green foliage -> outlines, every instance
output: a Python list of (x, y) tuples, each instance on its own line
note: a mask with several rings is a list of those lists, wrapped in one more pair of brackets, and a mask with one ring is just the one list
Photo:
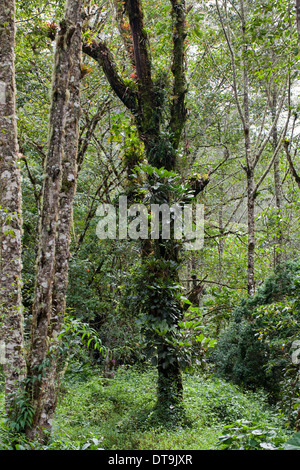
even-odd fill
[[(209, 352), (211, 352), (217, 343), (217, 339), (211, 338), (209, 328), (205, 325), (199, 308), (195, 307), (190, 307), (186, 313), (183, 320), (179, 322), (180, 336), (178, 343), (181, 358), (186, 358), (182, 363), (183, 369), (187, 372), (191, 372), (197, 370), (207, 370), (208, 366), (208, 360)], [(184, 302), (188, 299), (181, 298)]]
[(255, 335), (256, 331), (254, 327), (246, 321), (237, 323), (233, 323), (225, 329), (218, 342), (215, 350), (212, 355), (212, 359), (216, 365), (217, 374), (235, 383), (240, 384), (253, 389), (264, 387), (271, 391), (276, 384), (276, 377), (266, 377), (264, 366), (266, 362), (264, 345), (259, 341)]
[[(232, 92), (233, 72), (218, 16), (212, 2), (197, 2), (187, 16), (188, 41), (186, 45), (189, 88), (187, 96), (188, 119), (178, 156), (176, 173), (144, 164), (144, 147), (133, 124), (135, 118), (120, 106), (98, 68), (84, 56), (83, 71), (91, 72), (83, 83), (80, 146), (89, 143), (80, 170), (74, 209), (68, 302), (73, 317), (67, 317), (61, 336), (61, 355), (71, 358), (67, 377), (74, 384), (79, 380), (82, 394), (74, 405), (79, 418), (71, 414), (77, 433), (72, 440), (56, 428), (51, 448), (92, 449), (102, 445), (102, 427), (90, 434), (88, 428), (96, 408), (97, 420), (107, 422), (105, 445), (154, 448), (161, 443), (168, 448), (179, 448), (184, 439), (186, 448), (211, 444), (216, 429), (204, 429), (204, 424), (229, 423), (246, 416), (253, 423), (259, 422), (260, 414), (252, 402), (244, 401), (238, 391), (221, 381), (205, 381), (205, 385), (194, 388), (190, 381), (185, 393), (190, 419), (195, 423), (201, 416), (201, 428), (186, 428), (179, 431), (152, 428), (160, 425), (152, 411), (154, 388), (151, 380), (136, 373), (131, 382), (118, 374), (119, 386), (112, 379), (105, 397), (99, 390), (100, 403), (88, 404), (89, 391), (83, 387), (84, 380), (93, 390), (91, 375), (95, 364), (103, 364), (103, 354), (107, 349), (117, 364), (146, 364), (148, 357), (157, 362), (157, 352), (162, 344), (168, 345), (163, 358), (165, 368), (177, 356), (182, 367), (190, 371), (194, 365), (205, 368), (216, 363), (218, 375), (251, 389), (264, 388), (285, 412), (290, 423), (294, 422), (299, 399), (297, 368), (291, 361), (291, 344), (298, 334), (299, 298), (299, 262), (291, 263), (268, 278), (255, 297), (240, 303), (247, 279), (247, 228), (245, 214), (235, 211), (237, 202), (243, 200), (245, 176), (240, 166), (243, 131)], [(16, 77), (18, 93), (17, 100), (20, 150), (25, 156), (23, 162), (23, 296), (25, 311), (25, 337), (27, 346), (30, 329), (41, 187), (43, 183), (43, 163), (47, 149), (47, 136), (54, 35), (64, 8), (64, 1), (48, 2), (18, 0), (17, 6)], [(158, 262), (159, 249), (179, 250), (180, 246), (174, 244), (156, 245), (154, 256), (140, 269), (140, 249), (135, 243), (99, 241), (95, 235), (95, 210), (98, 203), (112, 200), (128, 187), (129, 175), (136, 197), (146, 202), (168, 203), (191, 199), (192, 191), (186, 183), (195, 175), (207, 174), (210, 168), (215, 169), (209, 189), (200, 195), (206, 209), (205, 250), (193, 254), (196, 275), (209, 278), (200, 310), (190, 307), (184, 318), (180, 314), (184, 297), (182, 288), (176, 279), (183, 265)], [(245, 35), (248, 49), (241, 53), (240, 14), (238, 3), (223, 13), (235, 57), (237, 95), (242, 96), (242, 78), (244, 63), (248, 71), (253, 136), (264, 139), (270, 123), (269, 96), (277, 86), (281, 95), (287, 71), (291, 72), (291, 83), (297, 78), (299, 59), (296, 26), (292, 15), (293, 1), (265, 0), (259, 3), (249, 2)], [(283, 153), (279, 155), (283, 197), (281, 213), (273, 206), (274, 184), (271, 171), (257, 194), (256, 281), (259, 286), (271, 270), (275, 250), (280, 249), (287, 259), (299, 252), (299, 194), (291, 185)], [(160, 101), (157, 111), (161, 116), (161, 133), (151, 156), (155, 164), (168, 166), (173, 152), (168, 125), (172, 88), (170, 2), (144, 0), (145, 24), (149, 39), (155, 92)], [(90, 41), (101, 33), (115, 54), (118, 72), (127, 85), (136, 90), (139, 82), (128, 78), (133, 69), (116, 34), (114, 13), (109, 4), (103, 4), (84, 33), (85, 40)], [(31, 420), (31, 410), (26, 398), (19, 396), (17, 403), (14, 431), (19, 431)], [(271, 139), (256, 167), (258, 180), (270, 161), (272, 152)], [(139, 395), (142, 388), (146, 402), (130, 400), (129, 393)], [(278, 247), (274, 238), (283, 232), (285, 242)], [(229, 321), (229, 326), (221, 336), (215, 352), (216, 339)], [(29, 444), (20, 439), (19, 448), (30, 448)], [(291, 109), (297, 109), (297, 99), (291, 98)], [(150, 393), (144, 383), (137, 385), (142, 380), (151, 382)], [(281, 116), (278, 121), (278, 133), (283, 129)], [(94, 29), (93, 21), (98, 15), (99, 23)], [(84, 426), (84, 433), (79, 433), (80, 421)]]
[(134, 277), (131, 277), (131, 300), (135, 305), (135, 309), (140, 313), (137, 322), (141, 330), (141, 338), (140, 343), (143, 354), (146, 360), (151, 359), (153, 364), (161, 363), (163, 368), (166, 369), (178, 358), (182, 366), (185, 367), (190, 363), (190, 345), (183, 337), (181, 331), (182, 324), (181, 320), (182, 314), (180, 297), (177, 291), (181, 292), (181, 286), (174, 281), (179, 266), (177, 262), (160, 259), (154, 255), (148, 257), (136, 270)]
[(300, 450), (300, 433), (298, 432), (297, 432), (284, 444), (284, 450)]
[(282, 407), (287, 411), (291, 424), (294, 420), (298, 401), (299, 389), (297, 378), (298, 370), (296, 365), (292, 363), (291, 352), (292, 344), (299, 334), (298, 320), (299, 314), (299, 283), (300, 265), (298, 261), (288, 263), (285, 267), (280, 268), (268, 278), (255, 297), (241, 302), (234, 312), (232, 321), (221, 335), (213, 355), (217, 373), (221, 376), (252, 389), (265, 388), (271, 400), (280, 401)]
[(131, 179), (136, 182), (136, 192), (141, 196), (143, 204), (167, 204), (171, 205), (175, 203), (181, 203), (184, 201), (190, 200), (195, 196), (189, 185), (185, 184), (179, 174), (173, 171), (167, 170), (163, 167), (158, 168), (149, 164), (141, 164), (135, 166), (133, 173), (132, 171)]
[[(69, 315), (65, 317), (63, 326), (59, 334), (58, 338), (60, 346), (60, 352), (64, 355), (67, 351), (68, 357), (72, 358), (78, 351), (78, 341), (80, 345), (79, 348), (83, 346), (88, 349), (92, 346), (94, 350), (96, 350), (105, 355), (106, 353), (105, 347), (102, 344), (98, 334), (96, 330), (92, 328), (88, 323), (85, 323), (80, 320)], [(51, 346), (50, 351), (51, 353)]]
[(34, 414), (34, 409), (26, 391), (27, 390), (18, 390), (9, 396), (10, 410), (9, 415), (6, 420), (7, 426), (11, 435), (14, 436), (19, 433), (23, 433), (26, 428), (31, 426)]
[(203, 424), (208, 426), (221, 425), (227, 425), (239, 419), (244, 419), (258, 422), (271, 423), (279, 427), (283, 427), (283, 419), (267, 402), (265, 394), (260, 391), (254, 392), (242, 390), (237, 386), (215, 377), (192, 375), (186, 380), (185, 389), (185, 398), (184, 402), (187, 409), (187, 417), (192, 423), (196, 420), (203, 420)]
[[(262, 393), (242, 392), (239, 388), (219, 379), (213, 379), (205, 375), (184, 375), (184, 401), (186, 422), (179, 421), (171, 430), (167, 423), (162, 423), (155, 413), (157, 372), (154, 368), (122, 367), (116, 371), (114, 378), (108, 379), (103, 377), (100, 372), (81, 380), (79, 375), (70, 381), (67, 375), (60, 395), (52, 432), (48, 444), (44, 446), (36, 442), (29, 443), (22, 434), (15, 434), (13, 442), (7, 425), (0, 421), (0, 449), (39, 450), (96, 450), (100, 449), (115, 450), (158, 450), (196, 450), (219, 449), (218, 440), (223, 427), (230, 425), (239, 420), (245, 420), (252, 423), (259, 423), (259, 428), (266, 432), (269, 428), (276, 429), (278, 442), (288, 441), (289, 432), (284, 429), (283, 418), (270, 407)], [(0, 396), (1, 403), (0, 416), (1, 420), (4, 407), (3, 392)], [(224, 432), (234, 434), (233, 429), (226, 428)]]
[(222, 450), (283, 450), (285, 441), (287, 436), (282, 433), (278, 433), (278, 429), (274, 427), (265, 424), (253, 423), (246, 420), (240, 420), (230, 425), (224, 426), (223, 429), (222, 435), (219, 440), (219, 445)]
[(102, 436), (101, 447), (112, 450), (153, 449), (202, 449), (217, 448), (218, 437), (222, 427), (239, 419), (262, 423), (262, 427), (268, 425), (278, 429), (278, 435), (286, 436), (283, 426), (282, 418), (272, 410), (266, 402), (263, 394), (243, 393), (238, 388), (220, 380), (198, 375), (184, 375), (184, 403), (187, 420), (183, 423), (178, 421), (177, 426), (170, 429), (168, 424), (161, 422), (155, 412), (157, 371), (151, 367), (143, 369), (136, 367), (121, 367), (116, 372), (114, 377), (110, 379), (97, 375), (84, 382), (65, 383), (64, 389), (60, 399), (54, 425), (51, 447), (61, 446), (62, 441), (83, 446), (88, 440), (89, 433), (98, 438)]

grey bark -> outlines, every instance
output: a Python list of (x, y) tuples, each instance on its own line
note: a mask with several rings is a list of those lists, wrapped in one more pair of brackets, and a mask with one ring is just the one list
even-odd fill
[[(65, 130), (66, 126), (68, 101), (70, 96), (69, 83), (73, 84), (70, 76), (72, 43), (82, 3), (74, 0), (67, 0), (64, 20), (61, 24), (56, 43), (55, 61), (53, 76), (48, 151), (45, 166), (45, 172), (40, 227), (35, 294), (33, 309), (30, 356), (29, 361), (29, 376), (32, 380), (28, 388), (34, 407), (34, 414), (33, 425), (28, 429), (27, 434), (30, 439), (36, 436), (38, 429), (44, 422), (43, 404), (45, 395), (44, 380), (50, 359), (47, 355), (49, 344), (49, 328), (51, 317), (53, 286), (54, 282), (56, 253), (57, 235), (63, 163)], [(75, 177), (71, 170), (69, 174)]]
[(18, 389), (26, 371), (24, 352), (21, 287), (22, 279), (21, 245), (22, 231), (22, 205), (20, 159), (18, 151), (15, 96), (16, 97), (14, 52), (15, 44), (15, 5), (14, 0), (1, 0), (0, 13), (0, 144), (0, 337), (2, 348), (6, 351), (1, 360), (4, 364), (5, 378), (6, 406), (7, 412), (10, 413), (10, 398)]
[[(290, 111), (288, 111), (288, 115), (285, 126), (280, 136), (272, 157), (269, 164), (257, 183), (255, 183), (255, 169), (264, 151), (274, 132), (286, 98), (284, 91), (282, 89), (282, 95), (275, 114), (270, 128), (264, 138), (261, 132), (265, 129), (263, 117), (260, 131), (255, 143), (251, 141), (250, 114), (249, 91), (249, 83), (247, 67), (247, 39), (246, 30), (247, 8), (247, 1), (240, 0), (240, 8), (241, 30), (243, 41), (242, 51), (243, 63), (243, 78), (242, 82), (243, 94), (243, 101), (240, 97), (240, 92), (238, 84), (238, 77), (236, 67), (237, 59), (234, 52), (229, 25), (229, 18), (227, 14), (223, 15), (219, 6), (218, 0), (216, 0), (216, 4), (219, 17), (230, 55), (233, 76), (232, 83), (235, 99), (239, 116), (243, 126), (246, 165), (243, 167), (246, 173), (247, 183), (248, 238), (248, 293), (251, 297), (255, 292), (255, 201), (258, 189), (273, 166), (281, 145), (286, 134), (290, 117)], [(289, 75), (286, 84), (289, 85)]]
[(43, 409), (40, 425), (45, 429), (51, 430), (53, 416), (56, 408), (58, 393), (64, 370), (64, 363), (60, 358), (58, 349), (59, 343), (58, 337), (61, 331), (64, 319), (66, 304), (66, 297), (68, 281), (71, 234), (71, 229), (73, 217), (73, 201), (76, 190), (77, 176), (77, 159), (79, 135), (80, 105), (81, 66), (82, 50), (82, 23), (81, 12), (82, 2), (78, 1), (73, 12), (75, 22), (76, 20), (76, 30), (72, 38), (70, 50), (70, 62), (69, 101), (67, 106), (66, 115), (64, 149), (62, 163), (62, 180), (59, 203), (59, 214), (57, 230), (55, 260), (55, 272), (52, 296), (52, 306), (48, 334), (51, 347), (51, 364), (45, 375)]
[[(275, 266), (279, 265), (282, 261), (283, 235), (280, 223), (282, 207), (282, 192), (281, 185), (280, 170), (279, 166), (280, 160), (279, 151), (276, 155), (274, 162), (274, 178), (275, 198), (277, 214), (276, 217), (277, 221), (276, 226), (275, 242), (276, 244), (274, 254), (274, 264)], [(277, 90), (275, 85), (273, 92), (272, 101), (272, 118), (275, 119), (277, 106)], [(273, 139), (272, 144), (273, 148), (273, 152), (275, 152), (278, 144), (278, 133), (277, 126), (275, 126), (273, 132)]]

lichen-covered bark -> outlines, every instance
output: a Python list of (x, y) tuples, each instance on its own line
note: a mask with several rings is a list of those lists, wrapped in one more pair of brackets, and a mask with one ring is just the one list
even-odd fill
[(21, 264), (22, 208), (20, 163), (18, 150), (15, 99), (15, 72), (14, 57), (15, 35), (15, 9), (14, 0), (1, 0), (0, 11), (0, 339), (5, 348), (4, 367), (5, 372), (6, 406), (8, 413), (11, 394), (16, 391), (25, 375), (26, 368), (24, 354), (22, 315), (21, 280), (22, 262)]
[(50, 365), (46, 372), (44, 380), (44, 396), (41, 417), (39, 425), (44, 429), (51, 430), (53, 415), (55, 411), (60, 382), (64, 364), (60, 360), (58, 347), (59, 343), (58, 338), (63, 324), (66, 304), (66, 295), (68, 284), (69, 261), (70, 255), (70, 238), (73, 213), (73, 201), (76, 190), (77, 176), (77, 158), (79, 134), (80, 104), (81, 65), (82, 47), (82, 26), (81, 13), (82, 2), (77, 2), (77, 12), (73, 11), (76, 30), (72, 38), (70, 50), (70, 61), (69, 98), (66, 113), (64, 148), (62, 163), (62, 178), (59, 202), (59, 215), (58, 219), (55, 258), (55, 273), (53, 286), (51, 315), (48, 333), (49, 341), (51, 346)]
[[(140, 138), (145, 146), (146, 156), (150, 163), (157, 167), (164, 166), (168, 169), (168, 156), (164, 155), (166, 161), (160, 162), (158, 150), (161, 143), (160, 131), (161, 117), (161, 106), (159, 95), (155, 89), (154, 82), (152, 76), (152, 67), (149, 50), (149, 41), (144, 22), (144, 18), (141, 0), (128, 0), (126, 3), (126, 11), (128, 16), (132, 38), (137, 80), (138, 113), (136, 115), (136, 123)], [(165, 151), (161, 149), (161, 155)]]
[[(48, 152), (45, 164), (45, 171), (41, 219), (40, 223), (39, 248), (37, 260), (37, 271), (31, 335), (31, 346), (29, 360), (29, 376), (32, 380), (29, 384), (29, 389), (35, 412), (32, 426), (28, 429), (27, 434), (29, 438), (35, 437), (39, 427), (47, 425), (43, 410), (43, 405), (45, 397), (44, 381), (47, 371), (48, 364), (46, 362), (49, 343), (49, 328), (51, 317), (56, 255), (57, 240), (62, 241), (57, 235), (58, 221), (61, 200), (60, 196), (61, 192), (62, 174), (67, 168), (64, 158), (64, 141), (67, 117), (68, 102), (70, 95), (69, 87), (74, 79), (70, 73), (72, 62), (71, 55), (73, 39), (81, 9), (82, 3), (74, 0), (67, 0), (64, 20), (62, 21), (58, 35), (56, 45), (55, 59), (52, 88)], [(73, 185), (75, 174), (71, 168), (67, 177)]]

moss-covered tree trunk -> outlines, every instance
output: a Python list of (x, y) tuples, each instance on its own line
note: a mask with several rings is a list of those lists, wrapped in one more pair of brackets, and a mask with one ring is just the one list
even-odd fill
[[(177, 171), (177, 152), (181, 139), (186, 120), (185, 94), (187, 90), (185, 72), (185, 48), (184, 44), (186, 36), (185, 25), (186, 8), (184, 0), (170, 0), (171, 8), (173, 35), (172, 69), (173, 79), (173, 86), (170, 92), (169, 100), (162, 101), (161, 87), (165, 85), (153, 80), (152, 65), (149, 50), (149, 39), (145, 28), (142, 4), (142, 0), (128, 0), (124, 3), (119, 0), (115, 0), (119, 30), (122, 36), (122, 15), (126, 14), (130, 24), (131, 38), (123, 37), (126, 48), (129, 52), (129, 60), (134, 64), (136, 72), (136, 87), (126, 85), (119, 74), (112, 55), (106, 44), (101, 41), (90, 44), (84, 44), (83, 51), (97, 61), (103, 70), (109, 83), (116, 94), (133, 115), (140, 139), (145, 149), (145, 155), (148, 162), (152, 167), (161, 168), (171, 171)], [(182, 378), (179, 358), (177, 350), (169, 342), (169, 336), (160, 336), (156, 343), (158, 364), (158, 403), (166, 406), (175, 405), (182, 401)], [(178, 284), (178, 269), (169, 270), (169, 266), (178, 266), (179, 261), (177, 241), (173, 240), (163, 240), (161, 236), (158, 240), (148, 240), (142, 241), (142, 259), (147, 274), (147, 265), (152, 259), (153, 277), (153, 282), (163, 284), (166, 278), (173, 286)], [(176, 296), (168, 296), (167, 289), (161, 296), (158, 303), (158, 296), (154, 301), (157, 307), (149, 306), (149, 317), (155, 318), (157, 323), (166, 321), (169, 329), (176, 335), (178, 324), (183, 314), (182, 306), (178, 300), (174, 301)], [(172, 194), (170, 189), (170, 194), (166, 196), (167, 202), (172, 201)], [(197, 192), (203, 189), (207, 182), (199, 186)]]
[(72, 13), (76, 27), (70, 46), (69, 98), (66, 111), (65, 134), (62, 161), (62, 177), (59, 201), (59, 212), (57, 230), (55, 257), (55, 273), (53, 285), (51, 315), (49, 323), (48, 336), (51, 347), (50, 364), (46, 371), (44, 379), (44, 393), (42, 419), (41, 426), (47, 430), (51, 429), (53, 417), (56, 407), (59, 389), (63, 377), (64, 363), (59, 354), (59, 336), (64, 321), (69, 268), (71, 233), (71, 227), (73, 220), (73, 204), (77, 182), (77, 158), (79, 135), (79, 124), (81, 107), (80, 102), (82, 44), (82, 1), (78, 1), (72, 8)]
[(22, 196), (21, 189), (20, 156), (18, 152), (15, 99), (16, 95), (15, 82), (15, 65), (14, 61), (15, 47), (15, 5), (14, 0), (1, 0), (0, 11), (0, 333), (2, 355), (1, 359), (4, 364), (5, 378), (6, 408), (10, 415), (10, 404), (14, 394), (19, 388), (21, 382), (25, 376), (26, 368), (24, 352), (21, 288), (22, 278), (22, 264), (21, 260), (22, 246), (21, 240), (22, 234)]
[[(75, 150), (65, 157), (73, 160), (67, 162), (64, 156), (65, 148), (65, 137), (66, 129), (71, 132), (70, 127), (66, 128), (67, 119), (70, 123), (72, 109), (67, 107), (71, 95), (70, 88), (76, 79), (74, 67), (78, 66), (78, 59), (74, 57), (74, 36), (81, 23), (80, 18), (82, 3), (75, 0), (67, 0), (64, 19), (61, 23), (56, 43), (51, 102), (48, 152), (45, 164), (45, 174), (43, 190), (42, 210), (41, 214), (35, 292), (31, 333), (31, 345), (29, 357), (29, 373), (28, 392), (33, 405), (34, 411), (33, 423), (27, 428), (27, 436), (31, 439), (36, 437), (43, 439), (44, 431), (51, 428), (51, 415), (54, 403), (47, 395), (47, 377), (49, 368), (51, 364), (51, 355), (48, 354), (51, 337), (56, 330), (55, 323), (61, 325), (61, 311), (64, 307), (65, 279), (61, 278), (61, 272), (66, 266), (68, 251), (61, 253), (63, 240), (68, 244), (69, 236), (66, 232), (71, 215), (72, 200), (75, 182), (74, 155), (76, 147), (76, 139), (73, 143)], [(58, 271), (55, 284), (55, 263), (58, 267)], [(54, 317), (52, 307), (57, 310)], [(77, 138), (72, 129), (72, 137)], [(63, 284), (58, 286), (59, 280)], [(55, 301), (53, 305), (53, 294)]]

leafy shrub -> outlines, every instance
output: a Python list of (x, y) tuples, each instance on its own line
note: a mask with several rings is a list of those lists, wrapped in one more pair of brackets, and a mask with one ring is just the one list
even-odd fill
[(267, 377), (265, 368), (266, 362), (266, 346), (257, 340), (255, 326), (247, 321), (243, 321), (238, 323), (232, 322), (222, 335), (212, 356), (217, 367), (216, 369), (218, 375), (237, 384), (242, 385), (253, 390), (262, 387), (274, 392), (277, 385), (276, 377), (269, 375)]
[(245, 419), (249, 421), (270, 422), (275, 426), (281, 427), (283, 423), (282, 419), (268, 403), (266, 398), (266, 394), (261, 391), (252, 392), (246, 391), (242, 392), (237, 386), (218, 378), (190, 376), (185, 379), (184, 391), (185, 395), (184, 400), (187, 412), (187, 416), (192, 423), (201, 420), (203, 425), (209, 426), (229, 424), (240, 419)]
[(267, 425), (259, 423), (254, 423), (244, 420), (239, 420), (234, 423), (223, 427), (223, 431), (222, 436), (220, 436), (218, 445), (223, 449), (230, 450), (284, 450), (284, 443), (287, 437), (283, 432), (279, 433), (277, 428)]
[[(233, 313), (233, 319), (221, 335), (212, 357), (216, 370), (217, 375), (238, 384), (253, 390), (264, 388), (267, 392), (271, 402), (283, 401), (287, 394), (287, 386), (294, 387), (290, 394), (296, 399), (300, 392), (294, 385), (297, 373), (297, 367), (291, 361), (291, 349), (293, 342), (299, 334), (298, 321), (300, 310), (299, 296), (300, 292), (300, 261), (287, 263), (286, 267), (281, 267), (272, 275), (266, 281), (254, 298), (243, 300)], [(287, 407), (294, 406), (288, 402)]]
[(300, 450), (300, 432), (298, 432), (293, 435), (292, 436), (288, 441), (284, 443), (284, 450)]

